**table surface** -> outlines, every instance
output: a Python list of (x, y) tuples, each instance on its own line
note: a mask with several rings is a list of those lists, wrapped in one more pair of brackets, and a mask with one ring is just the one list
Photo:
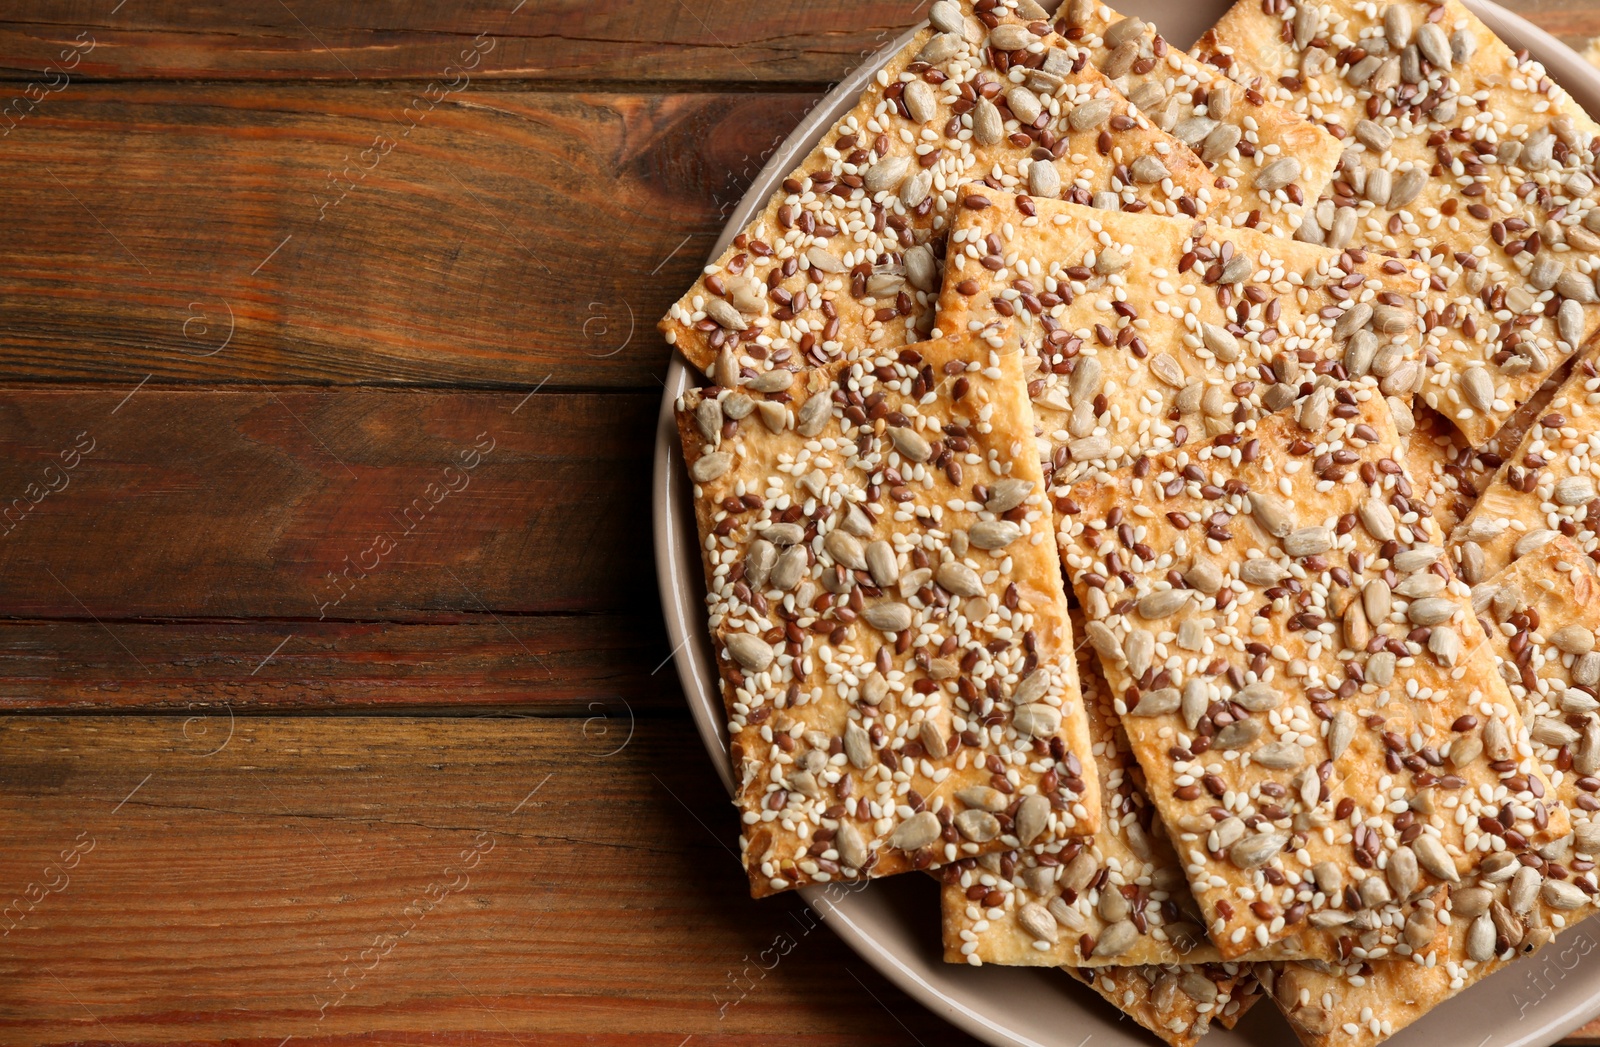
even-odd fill
[[(0, 1041), (9, 1044), (652, 1044), (961, 1044), (970, 1042), (906, 999), (787, 897), (752, 903), (731, 850), (737, 823), (689, 722), (659, 615), (650, 550), (648, 468), (667, 349), (652, 325), (692, 277), (762, 159), (832, 82), (918, 17), (909, 0), (601, 2), (597, 0), (269, 0), (35, 0), (0, 15), (0, 180), (7, 206), (0, 235), (0, 734)], [(1600, 33), (1595, 0), (1525, 0), (1512, 5), (1571, 43)]]

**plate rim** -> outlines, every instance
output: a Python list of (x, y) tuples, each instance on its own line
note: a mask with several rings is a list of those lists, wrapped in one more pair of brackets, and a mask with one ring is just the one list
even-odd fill
[[(734, 789), (714, 656), (702, 614), (703, 569), (674, 413), (674, 402), (690, 386), (693, 370), (670, 345), (670, 357), (659, 411), (652, 467), (651, 509), (657, 588), (676, 671), (704, 747), (730, 797)], [(849, 910), (828, 896), (826, 887), (814, 886), (798, 892), (813, 911), (857, 954), (916, 1002), (972, 1036), (995, 1047), (1046, 1047), (1043, 1043), (1004, 1026), (927, 982)], [(766, 203), (778, 183), (860, 94), (869, 80), (925, 25), (924, 20), (885, 44), (811, 106), (804, 118), (772, 152), (729, 217), (707, 258), (715, 259)], [(1551, 34), (1490, 0), (1462, 0), (1465, 5), (1507, 43), (1528, 48), (1555, 80), (1590, 113), (1600, 113), (1600, 71)], [(1511, 1038), (1496, 1041), (1496, 1047), (1535, 1047), (1553, 1043), (1600, 1014), (1600, 992), (1523, 1029), (1527, 1015), (1514, 1019)], [(1151, 0), (1122, 0), (1122, 10), (1137, 9)], [(1259, 1021), (1262, 1007), (1233, 1034)], [(1220, 1045), (1225, 1039), (1217, 1028), (1209, 1042)], [(1513, 965), (1489, 981), (1525, 968)], [(1577, 928), (1569, 928), (1568, 941), (1578, 941)], [(1049, 968), (1000, 968), (1012, 971), (1037, 971)]]

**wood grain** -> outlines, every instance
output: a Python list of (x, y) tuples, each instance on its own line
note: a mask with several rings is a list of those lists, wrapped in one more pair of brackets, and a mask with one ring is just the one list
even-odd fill
[[(801, 1038), (817, 1045), (972, 1043), (899, 994), (788, 898), (753, 903), (725, 846), (736, 838), (735, 816), (687, 726), (647, 721), (621, 750), (606, 757), (576, 720), (239, 719), (231, 737), (187, 737), (180, 717), (40, 718), (0, 720), (0, 806), (7, 810), (7, 846), (1, 850), (0, 1038), (9, 1045), (118, 1042), (124, 1047), (199, 1042), (290, 1043), (577, 1044), (698, 1044), (756, 1045)], [(755, 970), (758, 956), (790, 940), (773, 970)], [(929, 882), (930, 948), (937, 899)], [(729, 979), (749, 967), (744, 989)]]
[(563, 388), (657, 388), (669, 353), (653, 324), (690, 283), (763, 156), (799, 120), (812, 98), (792, 93), (626, 94), (464, 90), (432, 104), (421, 85), (334, 87), (77, 84), (48, 99), (0, 141), (0, 176), (14, 220), (0, 230), (0, 380), (255, 382), (468, 384)]
[(87, 29), (95, 45), (74, 70), (83, 79), (237, 79), (296, 80), (449, 79), (446, 73), (485, 41), (491, 46), (469, 72), (475, 79), (528, 78), (557, 81), (625, 80), (656, 83), (664, 87), (688, 81), (822, 83), (840, 79), (872, 52), (926, 13), (917, 0), (822, 0), (755, 5), (729, 0), (598, 4), (576, 0), (471, 0), (448, 4), (423, 4), (393, 0), (291, 0), (242, 8), (225, 0), (131, 4), (110, 15), (111, 4), (90, 8), (72, 0), (42, 0), (0, 20), (0, 67), (9, 78), (27, 80), (54, 61)]
[(5, 614), (25, 618), (102, 619), (201, 617), (264, 617), (321, 620), (451, 621), (471, 613), (519, 614), (624, 612), (647, 617), (657, 608), (649, 550), (648, 467), (657, 401), (647, 394), (616, 395), (333, 390), (175, 390), (15, 390), (0, 399), (0, 585)]
[(120, 710), (173, 711), (202, 716), (313, 709), (445, 711), (460, 714), (511, 707), (534, 714), (594, 718), (593, 732), (624, 731), (635, 715), (680, 714), (683, 701), (665, 632), (653, 608), (644, 615), (533, 616), (464, 614), (455, 623), (422, 625), (390, 622), (240, 621), (0, 621), (0, 710)]

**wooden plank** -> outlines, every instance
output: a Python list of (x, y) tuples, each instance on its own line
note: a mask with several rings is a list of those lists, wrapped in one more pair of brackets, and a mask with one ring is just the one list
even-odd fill
[(0, 297), (7, 309), (0, 335), (0, 380), (139, 381), (484, 384), (529, 388), (658, 388), (669, 353), (653, 323), (690, 283), (764, 154), (798, 121), (812, 98), (789, 93), (663, 95), (464, 90), (434, 105), (417, 85), (332, 87), (78, 84), (52, 97), (2, 139), (0, 174), (12, 219), (0, 232)]
[(0, 711), (170, 710), (196, 715), (298, 710), (447, 710), (458, 713), (514, 707), (543, 715), (595, 716), (594, 731), (625, 733), (636, 714), (682, 711), (682, 697), (664, 630), (653, 610), (647, 615), (530, 616), (464, 615), (453, 624), (427, 624), (294, 621), (0, 621)]
[(1600, 34), (1600, 7), (1591, 0), (1507, 0), (1501, 5), (1523, 16), (1581, 52), (1589, 41)]
[(447, 4), (420, 4), (394, 0), (298, 0), (250, 7), (248, 15), (224, 0), (183, 3), (144, 2), (119, 8), (64, 0), (42, 0), (0, 20), (0, 68), (9, 79), (28, 81), (45, 69), (71, 62), (72, 48), (89, 49), (66, 71), (78, 79), (452, 80), (456, 77), (647, 81), (667, 85), (689, 81), (822, 83), (840, 79), (867, 55), (925, 15), (925, 5), (914, 0), (823, 0), (756, 5), (729, 0), (690, 0), (681, 4), (599, 4), (577, 0), (469, 0)]
[(356, 389), (175, 391), (147, 386), (141, 389), (14, 390), (0, 399), (0, 607), (18, 618), (263, 617), (326, 620), (453, 620), (470, 613), (655, 613), (647, 484), (657, 402), (653, 395), (471, 393)]
[[(241, 718), (226, 745), (186, 736), (178, 717), (12, 717), (0, 722), (0, 808), (7, 810), (7, 846), (1, 850), (0, 1039), (13, 1046), (91, 1042), (129, 1046), (224, 1041), (266, 1046), (289, 1043), (753, 1045), (801, 1038), (818, 1045), (972, 1044), (894, 990), (789, 898), (751, 902), (728, 846), (736, 837), (735, 816), (690, 729), (680, 722), (647, 722), (622, 750), (601, 756), (578, 720), (450, 720), (395, 718)], [(929, 948), (936, 948), (936, 897), (928, 882)]]

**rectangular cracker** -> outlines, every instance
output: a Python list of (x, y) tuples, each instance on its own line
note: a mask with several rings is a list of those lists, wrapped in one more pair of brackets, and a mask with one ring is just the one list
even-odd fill
[[(789, 389), (760, 395), (714, 386), (682, 395), (677, 417), (694, 494), (707, 578), (709, 620), (723, 681), (742, 822), (742, 857), (757, 897), (815, 882), (882, 876), (1018, 845), (1019, 821), (1032, 837), (1097, 830), (1099, 789), (1079, 694), (1068, 613), (1017, 355), (950, 338), (805, 373)], [(1005, 800), (991, 811), (958, 802), (957, 791), (982, 787)]]
[[(1067, 486), (1093, 469), (1125, 465), (1141, 454), (1218, 436), (1263, 411), (1282, 408), (1321, 373), (1370, 377), (1384, 392), (1405, 398), (1420, 378), (1415, 333), (1422, 284), (1401, 260), (1328, 250), (1243, 229), (1223, 229), (1208, 223), (1099, 211), (1061, 202), (968, 192), (988, 201), (982, 208), (963, 207), (951, 235), (939, 313), (939, 330), (1001, 332), (1011, 318), (1030, 360), (1029, 388), (1056, 488)], [(1365, 330), (1350, 332), (1366, 316)]]
[[(766, 207), (659, 323), (663, 333), (694, 365), (708, 372), (722, 350), (751, 376), (775, 368), (794, 370), (921, 339), (931, 328), (943, 242), (957, 188), (970, 180), (1010, 189), (1164, 213), (1204, 214), (1223, 194), (1196, 155), (1141, 116), (1089, 62), (1089, 52), (1054, 35), (1047, 20), (1018, 17), (1016, 0), (1007, 0), (977, 17), (969, 0), (940, 0), (931, 8), (935, 26), (923, 30), (877, 75), (860, 100), (800, 163)], [(1017, 109), (1040, 114), (1023, 130)]]
[(1473, 589), (1473, 601), (1491, 638), (1500, 670), (1530, 729), (1531, 752), (1572, 823), (1571, 835), (1535, 848), (1508, 847), (1470, 878), (1466, 889), (1442, 891), (1437, 910), (1450, 913), (1447, 927), (1420, 909), (1404, 932), (1412, 954), (1379, 961), (1369, 968), (1283, 965), (1274, 996), (1304, 1042), (1315, 1047), (1374, 1044), (1405, 1027), (1438, 1004), (1518, 958), (1530, 955), (1595, 911), (1600, 889), (1594, 862), (1600, 855), (1600, 718), (1596, 715), (1600, 654), (1591, 654), (1600, 624), (1600, 584), (1591, 561), (1565, 538), (1558, 538)]
[(1094, 63), (1159, 129), (1173, 134), (1200, 155), (1227, 196), (1208, 215), (1227, 226), (1240, 226), (1286, 237), (1294, 234), (1307, 210), (1314, 207), (1331, 178), (1343, 149), (1338, 139), (1295, 112), (1238, 87), (1221, 74), (1167, 43), (1154, 27), (1136, 16), (1127, 18), (1096, 0), (1063, 3), (1057, 10), (1057, 29), (1066, 39), (1090, 49)]
[[(1015, 851), (956, 862), (943, 868), (941, 906), (946, 962), (1019, 966), (1134, 966), (1220, 963), (1222, 956), (1204, 935), (1203, 921), (1168, 835), (1143, 790), (1143, 780), (1094, 652), (1081, 639), (1078, 645), (1078, 675), (1100, 777), (1101, 829), (1091, 837), (1050, 840)], [(1305, 958), (1312, 954), (1301, 936), (1291, 936), (1250, 958)], [(1074, 614), (1074, 635), (1083, 636), (1083, 620)]]
[(1452, 554), (1464, 578), (1472, 584), (1484, 581), (1559, 534), (1566, 533), (1586, 556), (1600, 551), (1600, 501), (1596, 501), (1596, 485), (1600, 480), (1600, 379), (1592, 356), (1577, 360), (1571, 374), (1490, 481), (1471, 512), (1451, 535)]
[[(1095, 990), (1103, 998), (1172, 1047), (1193, 1047), (1209, 1030), (1212, 1019), (1230, 1029), (1261, 993), (1254, 971), (1245, 964), (1208, 964), (1156, 965), (1086, 968), (1064, 968), (1072, 977)], [(1195, 997), (1213, 997), (1203, 1002)]]
[[(1088, 477), (1057, 503), (1063, 559), (1154, 803), (1172, 834), (1211, 936), (1227, 959), (1299, 932), (1333, 938), (1342, 958), (1365, 960), (1385, 955), (1416, 896), (1475, 867), (1495, 842), (1477, 821), (1508, 809), (1527, 838), (1542, 839), (1566, 831), (1564, 812), (1546, 806), (1532, 761), (1510, 759), (1525, 732), (1460, 583), (1445, 568), (1440, 533), (1429, 518), (1406, 514), (1399, 438), (1381, 398), (1349, 395), (1318, 432), (1304, 431), (1284, 413), (1263, 417), (1245, 443), (1201, 445), (1151, 456), (1132, 468)], [(1495, 765), (1483, 754), (1453, 766), (1439, 753), (1457, 735), (1487, 732)]]
[[(1193, 56), (1334, 131), (1348, 146), (1330, 193), (1318, 206), (1319, 223), (1303, 223), (1298, 233), (1411, 255), (1427, 261), (1435, 276), (1425, 329), (1430, 366), (1422, 396), (1478, 446), (1494, 433), (1551, 371), (1600, 330), (1594, 275), (1600, 260), (1600, 238), (1585, 226), (1589, 206), (1564, 206), (1547, 184), (1559, 172), (1564, 180), (1593, 162), (1588, 118), (1535, 67), (1520, 61), (1456, 0), (1439, 5), (1411, 0), (1379, 5), (1343, 0), (1299, 6), (1239, 0), (1192, 51)], [(1400, 80), (1374, 93), (1371, 80), (1358, 89), (1349, 80), (1357, 50), (1377, 52), (1355, 62), (1400, 63), (1405, 52), (1389, 45), (1383, 12), (1394, 9), (1410, 24), (1400, 39), (1419, 41), (1427, 34), (1440, 57), (1456, 37), (1460, 56), (1414, 85)], [(1547, 165), (1539, 139), (1557, 111), (1564, 113), (1561, 133), (1578, 147)], [(1510, 122), (1500, 116), (1506, 110), (1533, 112), (1548, 107), (1535, 124)]]

